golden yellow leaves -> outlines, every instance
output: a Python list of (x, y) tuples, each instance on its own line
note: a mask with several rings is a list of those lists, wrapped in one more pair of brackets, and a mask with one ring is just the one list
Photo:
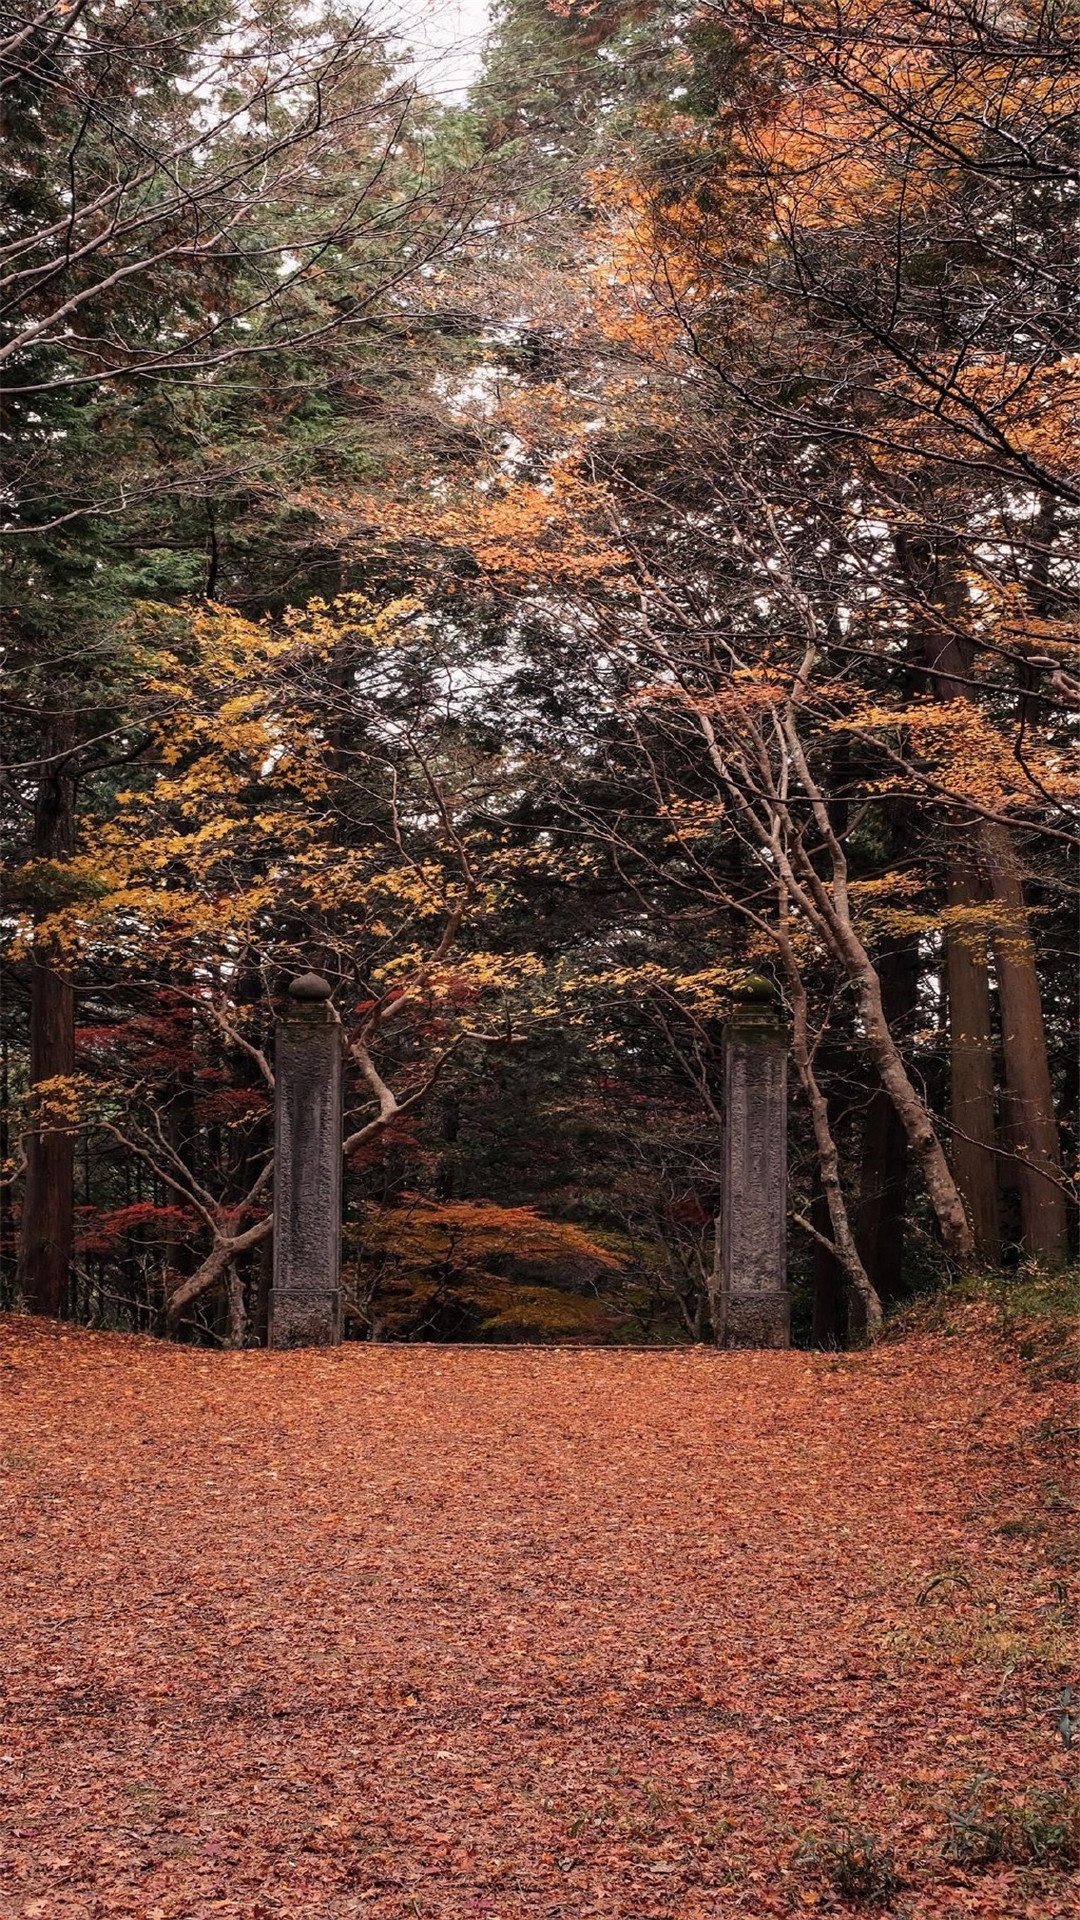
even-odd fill
[(39, 1131), (64, 1131), (80, 1123), (88, 1103), (99, 1091), (94, 1081), (81, 1072), (54, 1076), (35, 1082), (30, 1102), (35, 1129)]
[[(657, 995), (677, 1003), (701, 1018), (719, 1018), (727, 1011), (732, 993), (746, 974), (745, 966), (722, 964), (685, 972), (653, 961), (637, 965), (611, 968), (592, 974), (578, 982), (570, 982), (564, 990), (571, 1000), (577, 995), (598, 996), (604, 1000), (642, 1002), (651, 995)], [(618, 1034), (602, 1035), (602, 1045), (618, 1043)]]
[(896, 741), (896, 772), (875, 785), (878, 792), (903, 789), (913, 770), (923, 774), (949, 795), (992, 813), (1029, 806), (1035, 793), (1065, 802), (1080, 792), (1080, 772), (1033, 734), (1018, 753), (1015, 729), (1011, 735), (970, 699), (915, 702), (902, 706), (864, 705), (849, 717), (832, 722), (834, 731), (848, 730)]
[[(155, 696), (165, 696), (147, 763), (118, 795), (112, 817), (96, 823), (79, 857), (64, 864), (45, 904), (57, 907), (46, 920), (37, 897), (20, 938), (49, 938), (57, 952), (151, 953), (158, 965), (227, 964), (227, 954), (274, 941), (282, 924), (370, 926), (386, 942), (403, 929), (443, 922), (464, 897), (465, 881), (457, 853), (414, 856), (402, 842), (394, 781), (377, 747), (352, 786), (354, 756), (341, 757), (334, 745), (332, 704), (357, 676), (370, 668), (367, 701), (377, 703), (384, 669), (375, 657), (416, 633), (424, 611), (413, 597), (378, 608), (352, 594), (287, 611), (280, 621), (249, 621), (228, 609), (140, 609), (141, 665)], [(426, 773), (410, 802), (413, 815), (436, 819)], [(428, 826), (427, 845), (446, 837)]]
[(719, 798), (704, 799), (672, 798), (667, 801), (662, 809), (663, 815), (671, 824), (671, 838), (673, 842), (710, 841), (721, 830), (726, 816), (726, 807)]
[(408, 1194), (404, 1205), (391, 1208), (368, 1207), (361, 1235), (366, 1246), (407, 1260), (444, 1260), (452, 1250), (463, 1265), (474, 1264), (508, 1252), (523, 1259), (556, 1260), (573, 1254), (597, 1266), (614, 1270), (620, 1263), (617, 1257), (572, 1223), (544, 1218), (532, 1206), (504, 1207), (488, 1202), (439, 1202)]
[(547, 970), (542, 959), (534, 953), (498, 953), (482, 950), (471, 950), (450, 968), (434, 970), (433, 979), (454, 990), (464, 985), (485, 990), (495, 989), (505, 992), (518, 992), (545, 978)]
[(935, 893), (931, 880), (918, 870), (903, 869), (888, 873), (876, 879), (852, 881), (849, 887), (853, 917), (861, 937), (871, 944), (884, 938), (947, 933), (961, 948), (975, 956), (984, 956), (991, 940), (998, 950), (1031, 952), (1030, 908), (1013, 905), (1000, 898), (946, 905)]
[(759, 669), (740, 668), (727, 675), (707, 692), (696, 693), (675, 681), (663, 681), (641, 687), (634, 696), (634, 705), (677, 705), (688, 711), (729, 723), (737, 731), (790, 698), (793, 691), (793, 678), (765, 664)]

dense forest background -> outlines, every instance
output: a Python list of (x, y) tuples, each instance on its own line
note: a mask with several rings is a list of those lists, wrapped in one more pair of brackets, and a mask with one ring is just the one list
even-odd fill
[(267, 1309), (274, 1012), (291, 973), (315, 965), (333, 980), (349, 1071), (345, 1165), (348, 1325), (354, 1338), (684, 1341), (709, 1338), (718, 1193), (720, 1036), (733, 988), (763, 972), (781, 992), (792, 1039), (790, 1246), (799, 1337), (839, 1345), (952, 1272), (1063, 1266), (1070, 1256), (1077, 1143), (1077, 427), (1077, 8), (1064, 1), (872, 0), (503, 0), (473, 94), (464, 106), (426, 97), (388, 34), (351, 11), (232, 0), (44, 0), (2, 12), (9, 195), (1, 237), (6, 484), (2, 1304), (208, 1341), (257, 1342)]

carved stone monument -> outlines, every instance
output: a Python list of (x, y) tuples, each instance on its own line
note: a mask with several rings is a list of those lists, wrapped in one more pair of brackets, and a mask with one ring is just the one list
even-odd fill
[(787, 1347), (790, 1343), (790, 1304), (786, 1268), (787, 1157), (787, 1037), (774, 988), (765, 979), (753, 978), (740, 990), (724, 1036), (722, 1192), (718, 1239), (718, 1284), (714, 1301), (714, 1321), (717, 1343), (725, 1347)]
[(339, 1344), (342, 1336), (341, 1288), (342, 1059), (339, 1021), (330, 1003), (331, 986), (322, 976), (308, 972), (291, 981), (288, 1004), (276, 1033), (276, 1061), (273, 1271), (267, 1344), (272, 1348)]

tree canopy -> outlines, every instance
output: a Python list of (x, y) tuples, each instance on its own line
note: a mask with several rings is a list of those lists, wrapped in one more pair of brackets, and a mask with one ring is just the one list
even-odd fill
[(104, 1325), (244, 1344), (266, 1327), (273, 1018), (291, 971), (315, 964), (331, 978), (347, 1056), (346, 1209), (350, 1330), (355, 1337), (680, 1342), (712, 1337), (724, 1018), (746, 976), (764, 972), (781, 993), (793, 1056), (789, 1214), (797, 1337), (823, 1346), (861, 1340), (891, 1308), (972, 1265), (1061, 1268), (1076, 1246), (1077, 530), (1080, 522), (1076, 8), (792, 0), (502, 0), (468, 101), (427, 98), (394, 35), (364, 15), (305, 6), (34, 1), (6, 11), (2, 53), (11, 188), (1, 229), (6, 490), (2, 1298)]

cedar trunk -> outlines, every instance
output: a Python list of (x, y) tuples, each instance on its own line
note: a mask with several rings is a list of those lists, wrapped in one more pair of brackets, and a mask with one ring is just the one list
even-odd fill
[[(979, 1257), (996, 1264), (1000, 1256), (997, 1163), (995, 1153), (995, 1093), (994, 1048), (985, 934), (957, 925), (949, 927), (946, 940), (946, 966), (949, 1015), (950, 1105), (953, 1128), (952, 1159), (955, 1175), (969, 1213)], [(977, 904), (981, 894), (969, 863), (953, 859), (948, 867), (949, 906), (961, 908)]]
[[(977, 831), (978, 847), (994, 903), (1000, 908), (1001, 931), (992, 938), (1000, 1001), (1007, 1109), (1015, 1139), (1022, 1236), (1026, 1253), (1056, 1266), (1067, 1258), (1067, 1219), (1039, 983), (1015, 849), (1007, 825), (985, 820)], [(933, 555), (939, 599), (953, 617), (939, 628), (933, 621), (924, 630), (924, 654), (942, 698), (967, 700), (972, 648), (956, 636), (955, 614), (964, 601), (957, 574), (947, 557)], [(1047, 557), (1053, 534), (1053, 503), (1044, 499), (1040, 519)], [(1030, 581), (1034, 603), (1039, 607), (1045, 585), (1045, 563)], [(910, 547), (899, 555), (910, 577), (915, 556)]]
[(988, 821), (981, 832), (982, 844), (996, 905), (1003, 910), (993, 943), (1001, 1010), (1003, 1052), (1011, 1118), (1014, 1129), (1023, 1242), (1027, 1254), (1056, 1267), (1067, 1259), (1067, 1220), (1065, 1195), (1061, 1185), (1061, 1160), (1036, 962), (1016, 856), (1008, 828)]
[[(983, 952), (981, 976), (978, 945), (951, 928), (946, 939), (946, 985), (949, 999), (951, 1116), (954, 1127), (951, 1156), (955, 1177), (970, 1223), (974, 1253), (993, 1259), (999, 1250), (996, 1180), (991, 1193), (986, 1186), (993, 1173), (991, 1149), (994, 1143), (994, 1087), (988, 979)], [(968, 701), (973, 648), (961, 625), (968, 592), (952, 551), (928, 539), (901, 538), (896, 545), (902, 569), (916, 589), (922, 604), (922, 649), (938, 697), (947, 701)], [(946, 861), (949, 905), (971, 905), (979, 896), (970, 867), (952, 856)]]
[[(31, 958), (29, 1034), (30, 1117), (26, 1145), (26, 1169), (16, 1281), (17, 1290), (32, 1311), (55, 1316), (64, 1311), (73, 1247), (75, 1130), (50, 1111), (51, 1097), (34, 1092), (45, 1082), (73, 1075), (75, 1066), (75, 1002), (73, 986), (53, 943), (42, 937), (34, 942)], [(59, 714), (46, 728), (35, 816), (33, 851), (36, 861), (62, 862), (73, 854), (75, 780), (66, 755), (74, 744), (74, 717)], [(47, 905), (38, 911), (39, 921), (47, 916)]]

